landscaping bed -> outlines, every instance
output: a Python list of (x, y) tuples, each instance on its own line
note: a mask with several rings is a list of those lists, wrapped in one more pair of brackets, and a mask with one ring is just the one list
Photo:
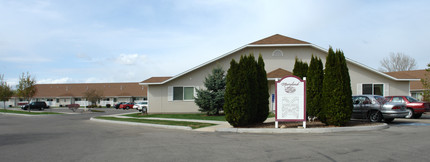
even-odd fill
[[(373, 126), (380, 125), (383, 123), (372, 123), (367, 121), (361, 120), (350, 120), (345, 126), (341, 126), (342, 127), (347, 127), (366, 126)], [(313, 122), (306, 122), (306, 128), (326, 128), (341, 127), (339, 126), (335, 126), (329, 125), (328, 126), (323, 123), (319, 121), (315, 121)], [(303, 126), (303, 122), (278, 122), (278, 126), (284, 128), (296, 128), (301, 127)], [(275, 128), (275, 122), (267, 122), (269, 123), (265, 123), (247, 126), (241, 127), (236, 127), (239, 128)]]

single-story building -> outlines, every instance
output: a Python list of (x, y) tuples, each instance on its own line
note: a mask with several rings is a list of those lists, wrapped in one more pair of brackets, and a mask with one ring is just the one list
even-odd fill
[(429, 75), (428, 77), (430, 77), (430, 73), (425, 70), (412, 70), (410, 71), (405, 71), (391, 72), (387, 72), (385, 73), (389, 75), (398, 78), (404, 78), (402, 79), (408, 78), (419, 79), (419, 81), (411, 81), (410, 84), (410, 95), (415, 98), (419, 100), (422, 100), (422, 94), (425, 89), (420, 79), (422, 79), (426, 77), (425, 74)]
[[(291, 75), (295, 62), (295, 57), (309, 63), (312, 55), (319, 57), (324, 63), (328, 54), (328, 50), (304, 41), (277, 34), (272, 36), (250, 43), (186, 71), (172, 77), (153, 77), (141, 82), (140, 85), (147, 86), (147, 93), (149, 104), (149, 113), (177, 113), (198, 112), (198, 106), (193, 102), (196, 95), (196, 89), (205, 88), (203, 82), (206, 76), (210, 74), (213, 68), (220, 66), (226, 71), (228, 70), (232, 59), (239, 61), (241, 55), (247, 55), (252, 53), (256, 57), (261, 54), (265, 63), (265, 68), (268, 78), (269, 94), (275, 94), (275, 79), (280, 79), (287, 75)], [(409, 95), (410, 91), (409, 87), (410, 81), (417, 81), (417, 79), (409, 78), (398, 78), (382, 73), (367, 66), (347, 58), (347, 63), (351, 80), (351, 85), (353, 94), (397, 95)], [(270, 102), (270, 107), (272, 107), (272, 102)]]
[[(37, 92), (31, 101), (45, 101), (48, 105), (53, 106), (64, 106), (75, 103), (82, 105), (88, 105), (87, 101), (85, 100), (84, 93), (92, 89), (97, 91), (101, 94), (102, 98), (96, 105), (105, 106), (108, 104), (113, 105), (119, 102), (136, 102), (140, 101), (147, 100), (147, 91), (146, 86), (141, 85), (137, 82), (130, 83), (86, 83), (64, 84), (36, 84)], [(17, 106), (28, 102), (16, 97), (12, 97), (6, 104), (7, 105)]]

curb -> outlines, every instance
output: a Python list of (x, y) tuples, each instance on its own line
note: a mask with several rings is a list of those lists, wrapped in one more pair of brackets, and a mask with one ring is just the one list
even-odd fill
[(301, 128), (288, 128), (284, 129), (276, 128), (219, 128), (214, 131), (217, 132), (221, 132), (242, 133), (323, 133), (344, 132), (366, 131), (380, 130), (389, 128), (388, 124), (384, 123), (383, 124), (375, 126), (367, 126), (349, 127), (345, 127), (325, 128), (309, 128), (305, 129)]
[(178, 126), (164, 125), (156, 124), (142, 123), (130, 122), (120, 121), (116, 121), (108, 120), (98, 119), (91, 117), (90, 120), (100, 122), (108, 123), (121, 124), (129, 125), (146, 126), (160, 128), (172, 129), (187, 130), (192, 130), (192, 128), (191, 127), (183, 126)]

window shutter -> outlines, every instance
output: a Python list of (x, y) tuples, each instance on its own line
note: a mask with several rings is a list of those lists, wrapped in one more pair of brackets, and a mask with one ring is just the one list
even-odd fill
[(388, 83), (384, 83), (384, 94), (382, 95), (386, 96), (390, 95), (389, 92), (389, 84)]
[(168, 86), (168, 101), (173, 101), (173, 86)]
[(357, 92), (356, 90), (357, 95), (362, 95), (362, 83), (358, 83), (357, 86)]

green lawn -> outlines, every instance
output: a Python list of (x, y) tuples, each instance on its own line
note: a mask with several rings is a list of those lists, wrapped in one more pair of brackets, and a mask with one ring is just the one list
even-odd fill
[(9, 113), (24, 114), (35, 115), (39, 115), (54, 114), (60, 114), (62, 113), (50, 112), (32, 112), (24, 111), (10, 110), (0, 109), (0, 112), (5, 113)]
[(153, 114), (143, 115), (140, 113), (137, 113), (133, 114), (128, 114), (123, 116), (125, 116), (143, 118), (151, 117), (158, 118), (169, 118), (182, 119), (186, 119), (203, 120), (209, 120), (222, 121), (226, 121), (225, 116), (208, 116), (205, 114)]
[(164, 125), (183, 126), (188, 126), (194, 129), (210, 126), (216, 125), (217, 124), (206, 123), (190, 122), (180, 121), (176, 121), (158, 120), (141, 119), (135, 118), (125, 118), (107, 117), (96, 117), (97, 119), (112, 120), (118, 121), (135, 122), (140, 123), (159, 124)]
[[(222, 121), (226, 121), (225, 117), (224, 115), (218, 116), (207, 116), (207, 115), (202, 113), (194, 114), (153, 114), (143, 115), (140, 113), (137, 113), (133, 114), (128, 114), (123, 116), (125, 116), (143, 118), (151, 117), (160, 118), (170, 118), (181, 119), (185, 119), (204, 120), (209, 120)], [(275, 117), (275, 116), (273, 113), (269, 113), (269, 114), (268, 118)]]

